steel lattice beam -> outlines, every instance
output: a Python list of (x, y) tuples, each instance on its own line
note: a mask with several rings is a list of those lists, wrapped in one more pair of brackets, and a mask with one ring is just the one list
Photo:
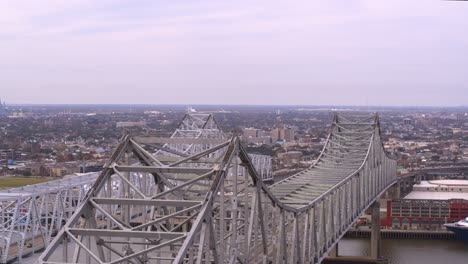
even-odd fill
[[(198, 149), (169, 163), (164, 162), (161, 153), (153, 156), (136, 139), (126, 136), (89, 192), (82, 204), (40, 257), (39, 263), (232, 263), (320, 263), (352, 224), (380, 195), (396, 181), (396, 160), (385, 153), (381, 140), (378, 115), (355, 121), (335, 115), (327, 142), (317, 162), (308, 169), (269, 187), (265, 184), (237, 136), (225, 144)], [(192, 130), (205, 126), (202, 117), (196, 116), (180, 125)]]
[(89, 173), (84, 175), (71, 177), (59, 180), (53, 181), (0, 191), (0, 263), (5, 263), (17, 258), (20, 262), (24, 254), (36, 252), (47, 246), (50, 242), (56, 230), (60, 229), (73, 213), (75, 208), (79, 206), (85, 195), (96, 179), (99, 173)]

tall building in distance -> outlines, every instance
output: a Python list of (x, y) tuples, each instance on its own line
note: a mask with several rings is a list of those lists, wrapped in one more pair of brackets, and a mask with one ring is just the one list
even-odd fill
[(242, 139), (245, 143), (250, 144), (271, 144), (272, 139), (269, 134), (269, 133), (261, 129), (253, 128), (244, 128), (243, 130), (243, 134)]
[(261, 130), (256, 128), (244, 128), (243, 131), (243, 136), (246, 138), (256, 138), (261, 136)]
[(279, 141), (281, 140), (286, 142), (290, 142), (294, 141), (295, 131), (294, 129), (289, 127), (279, 126), (271, 131), (271, 136), (274, 141)]

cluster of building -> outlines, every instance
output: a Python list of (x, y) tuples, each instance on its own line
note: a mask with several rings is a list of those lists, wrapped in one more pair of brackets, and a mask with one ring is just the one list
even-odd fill
[(385, 145), (388, 150), (400, 157), (399, 164), (401, 170), (411, 170), (421, 168), (428, 166), (437, 166), (454, 164), (468, 162), (468, 115), (462, 111), (456, 111), (451, 113), (434, 111), (422, 114), (420, 113), (405, 113), (400, 115), (388, 116), (389, 121), (384, 123), (386, 141)]
[(311, 165), (313, 160), (317, 157), (324, 143), (325, 138), (313, 137), (309, 134), (297, 133), (297, 127), (282, 124), (276, 126), (269, 130), (254, 128), (243, 128), (242, 140), (253, 152), (258, 151), (259, 153), (273, 156), (273, 165), (277, 180), (295, 172), (300, 169), (305, 168)]
[(456, 222), (468, 216), (468, 180), (433, 180), (431, 181), (421, 181), (421, 183), (413, 186), (413, 191), (401, 199), (388, 200), (387, 203), (386, 215), (381, 225), (394, 229), (415, 230), (445, 230), (444, 224)]
[(118, 143), (119, 139), (124, 133), (141, 134), (168, 134), (173, 130), (183, 113), (149, 111), (136, 113), (132, 110), (107, 109), (101, 110), (90, 107), (84, 109), (66, 110), (53, 106), (36, 106), (32, 107), (12, 106), (7, 107), (0, 102), (0, 176), (44, 176), (61, 177), (68, 174), (93, 171), (102, 166), (103, 160), (107, 159)]
[(24, 176), (32, 176), (55, 177), (61, 177), (78, 173), (84, 173), (101, 171), (104, 164), (106, 160), (94, 160), (87, 162), (89, 161), (55, 162), (46, 163), (40, 162), (18, 162), (13, 165), (8, 165), (6, 169), (10, 171), (9, 173), (13, 175)]
[(295, 142), (295, 128), (283, 125), (279, 125), (270, 131), (266, 131), (261, 129), (253, 128), (244, 128), (242, 137), (245, 143), (250, 144), (264, 144), (268, 145), (275, 144), (283, 144), (287, 142)]
[[(106, 158), (116, 146), (123, 133), (140, 134), (155, 134), (161, 136), (169, 136), (175, 129), (187, 111), (184, 106), (32, 106), (7, 106), (1, 101), (0, 106), (0, 161), (3, 168), (0, 174), (12, 173), (9, 168), (19, 163), (30, 164), (37, 162), (66, 167), (66, 162), (81, 162), (86, 163)], [(227, 134), (240, 135), (250, 152), (273, 156), (273, 168), (281, 175), (286, 175), (309, 166), (318, 156), (325, 142), (327, 134), (326, 126), (331, 123), (332, 113), (329, 109), (318, 109), (258, 107), (249, 106), (237, 108), (233, 106), (222, 111), (207, 108), (202, 110), (214, 112), (215, 117)], [(442, 110), (438, 109), (392, 109), (381, 112), (380, 116), (385, 146), (389, 152), (400, 157), (398, 164), (401, 173), (424, 167), (468, 161), (468, 118), (463, 109)]]
[[(455, 109), (451, 111), (436, 109), (429, 109), (423, 112), (417, 109), (383, 111), (380, 116), (385, 146), (388, 151), (399, 157), (398, 165), (400, 173), (405, 173), (412, 170), (423, 168), (427, 166), (440, 166), (468, 162), (468, 114), (461, 109)], [(274, 118), (269, 119), (269, 127), (262, 123), (252, 127), (245, 126), (242, 130), (242, 138), (245, 143), (253, 148), (257, 147), (264, 151), (269, 148), (274, 156), (276, 170), (294, 170), (311, 164), (317, 157), (325, 141), (326, 135), (323, 128), (330, 122), (330, 115), (319, 110), (307, 111), (303, 109), (295, 111), (283, 111)]]

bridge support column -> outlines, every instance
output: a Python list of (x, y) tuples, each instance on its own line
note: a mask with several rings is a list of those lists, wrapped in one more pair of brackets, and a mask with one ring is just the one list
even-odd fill
[(397, 182), (394, 186), (393, 188), (395, 188), (393, 193), (393, 197), (391, 198), (396, 199), (401, 199), (401, 183), (399, 182)]
[(379, 259), (381, 255), (381, 244), (380, 223), (380, 203), (379, 201), (375, 201), (371, 206), (372, 218), (372, 225), (370, 247), (370, 257), (373, 259)]
[(415, 180), (416, 184), (420, 184), (421, 182), (421, 176), (419, 173), (417, 176), (416, 174)]
[(338, 257), (339, 253), (338, 255), (338, 243), (336, 243), (334, 247), (331, 250), (328, 255), (328, 257)]

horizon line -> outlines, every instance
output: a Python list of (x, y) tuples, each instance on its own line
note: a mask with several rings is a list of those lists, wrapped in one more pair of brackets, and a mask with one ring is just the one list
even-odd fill
[(352, 105), (340, 104), (336, 105), (328, 104), (318, 104), (316, 105), (312, 104), (308, 105), (304, 104), (222, 104), (204, 103), (190, 104), (176, 103), (172, 104), (166, 103), (159, 104), (141, 103), (9, 103), (5, 106), (84, 106), (88, 105), (97, 106), (101, 105), (106, 106), (173, 106), (254, 106), (275, 107), (273, 106), (282, 107), (347, 107), (351, 107), (355, 108), (359, 107), (366, 108), (374, 107), (383, 108), (398, 108), (413, 107), (436, 108), (468, 108), (468, 105), (451, 105), (453, 106), (445, 105)]

